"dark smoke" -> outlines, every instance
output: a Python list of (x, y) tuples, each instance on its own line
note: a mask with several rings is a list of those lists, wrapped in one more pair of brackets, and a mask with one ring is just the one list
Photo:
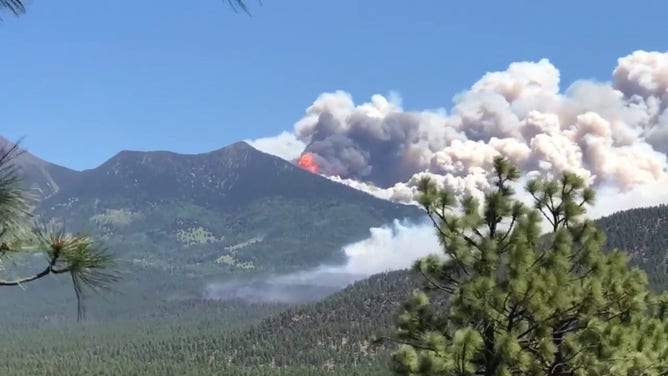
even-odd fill
[(458, 195), (470, 194), (480, 199), (490, 185), (488, 172), (495, 156), (506, 155), (522, 170), (523, 180), (538, 176), (548, 176), (568, 171), (581, 175), (601, 193), (596, 208), (601, 215), (632, 207), (663, 203), (668, 197), (665, 188), (668, 180), (668, 52), (636, 51), (619, 59), (612, 73), (612, 82), (578, 80), (566, 88), (560, 88), (560, 71), (548, 59), (512, 63), (504, 70), (488, 72), (466, 90), (455, 96), (450, 109), (413, 111), (403, 109), (399, 100), (374, 94), (369, 102), (356, 104), (350, 94), (340, 91), (320, 95), (296, 123), (292, 132), (250, 142), (261, 150), (288, 158), (305, 150), (315, 155), (323, 174), (331, 179), (393, 201), (415, 202), (417, 182), (423, 177), (430, 177), (439, 185)]
[[(330, 111), (320, 114), (314, 127), (315, 131), (311, 136), (311, 141), (305, 151), (317, 155), (324, 173), (331, 176), (342, 176), (364, 181), (370, 181), (381, 187), (389, 187), (400, 181), (406, 181), (413, 175), (413, 171), (421, 167), (419, 159), (407, 158), (407, 153), (412, 143), (418, 140), (419, 123), (420, 119), (412, 114), (400, 112), (390, 114), (383, 118), (370, 117), (363, 114), (353, 114), (349, 119), (348, 124), (342, 124)], [(343, 128), (347, 130), (345, 134), (341, 132)]]

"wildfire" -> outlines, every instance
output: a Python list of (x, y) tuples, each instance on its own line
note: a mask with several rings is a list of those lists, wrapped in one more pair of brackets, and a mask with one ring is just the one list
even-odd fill
[(312, 153), (305, 153), (299, 158), (298, 163), (299, 166), (313, 173), (318, 173), (319, 171), (319, 167), (316, 162), (315, 157)]

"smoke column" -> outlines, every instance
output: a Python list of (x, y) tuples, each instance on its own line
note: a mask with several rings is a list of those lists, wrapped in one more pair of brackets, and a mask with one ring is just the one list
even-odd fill
[(468, 89), (454, 97), (454, 106), (448, 111), (404, 111), (398, 101), (374, 94), (369, 102), (356, 105), (350, 95), (341, 91), (319, 95), (291, 132), (250, 142), (257, 148), (296, 162), (306, 153), (322, 175), (380, 197), (399, 202), (410, 202), (415, 198), (417, 181), (423, 176), (431, 176), (442, 186), (460, 194), (467, 193), (479, 196), (489, 185), (487, 173), (494, 157), (500, 154), (507, 156), (522, 169), (524, 177), (553, 175), (569, 170), (584, 177), (599, 190), (599, 203), (594, 211), (599, 215), (626, 208), (664, 202), (668, 193), (660, 187), (667, 183), (668, 122), (668, 53), (637, 51), (618, 60), (610, 82), (577, 81), (564, 91), (559, 90), (559, 70), (546, 59), (535, 62), (518, 62), (510, 64), (506, 70), (486, 73)]

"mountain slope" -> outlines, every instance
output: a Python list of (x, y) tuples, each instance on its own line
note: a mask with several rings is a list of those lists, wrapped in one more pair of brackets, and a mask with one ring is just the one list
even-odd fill
[(596, 220), (598, 225), (606, 234), (608, 250), (616, 248), (628, 252), (632, 265), (637, 266), (646, 271), (648, 275), (650, 286), (656, 290), (663, 290), (668, 289), (668, 205), (663, 204), (655, 207), (639, 208), (623, 211)]
[[(15, 159), (14, 162), (25, 182), (27, 187), (41, 199), (47, 198), (53, 195), (59, 191), (63, 183), (71, 181), (79, 174), (76, 171), (54, 164), (45, 161), (22, 149)], [(0, 137), (0, 150), (8, 150), (16, 144), (1, 136)]]

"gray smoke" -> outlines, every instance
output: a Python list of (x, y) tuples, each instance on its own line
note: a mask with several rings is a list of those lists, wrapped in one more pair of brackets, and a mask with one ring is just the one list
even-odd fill
[(349, 284), (364, 277), (324, 270), (312, 270), (298, 273), (246, 281), (238, 281), (207, 285), (202, 298), (229, 301), (239, 301), (249, 303), (279, 303), (296, 304), (313, 302), (340, 290)]
[[(494, 156), (505, 154), (522, 169), (525, 177), (552, 175), (568, 170), (583, 175), (605, 195), (623, 195), (627, 203), (638, 206), (668, 199), (667, 191), (655, 188), (667, 184), (668, 117), (668, 53), (637, 51), (620, 59), (612, 74), (612, 82), (577, 81), (562, 92), (559, 87), (559, 71), (547, 60), (511, 63), (505, 71), (487, 73), (467, 90), (455, 96), (454, 105), (449, 111), (405, 111), (398, 100), (375, 94), (368, 103), (356, 105), (350, 95), (341, 91), (322, 94), (306, 111), (305, 116), (296, 123), (292, 133), (256, 141), (254, 146), (292, 160), (300, 151), (314, 153), (322, 174), (332, 179), (393, 201), (412, 202), (416, 193), (416, 182), (423, 176), (430, 176), (440, 184), (456, 192), (477, 195), (489, 187), (488, 173)], [(601, 202), (617, 203), (611, 197), (601, 197)]]

